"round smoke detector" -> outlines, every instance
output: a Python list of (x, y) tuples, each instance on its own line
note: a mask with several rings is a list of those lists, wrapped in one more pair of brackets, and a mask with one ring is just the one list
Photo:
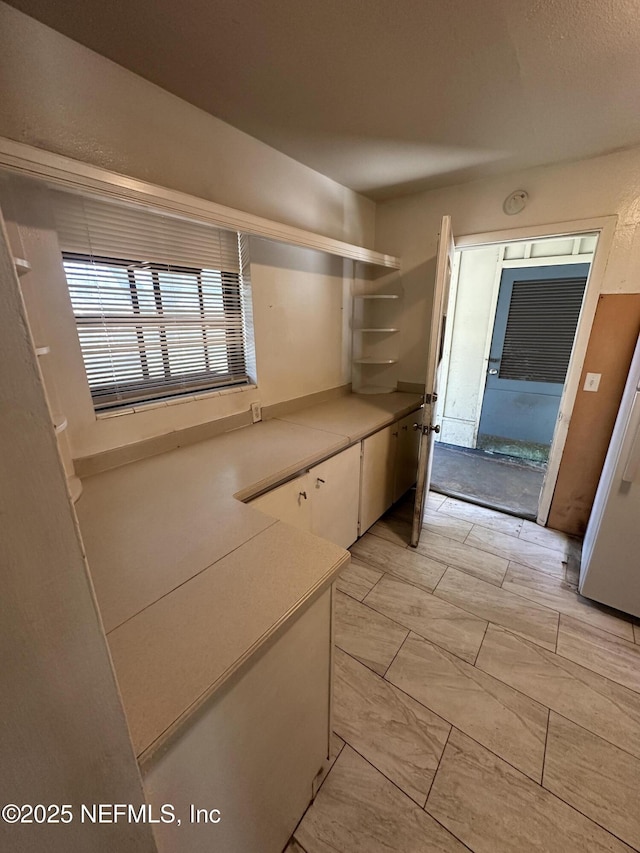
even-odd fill
[(528, 200), (528, 193), (523, 190), (516, 190), (509, 195), (504, 201), (503, 208), (504, 213), (508, 215), (513, 215), (521, 212), (524, 208)]

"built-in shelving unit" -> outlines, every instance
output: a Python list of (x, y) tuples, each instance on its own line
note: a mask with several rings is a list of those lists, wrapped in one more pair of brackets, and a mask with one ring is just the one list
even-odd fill
[(353, 297), (357, 299), (368, 300), (396, 300), (400, 298), (400, 296), (396, 294), (359, 294)]
[[(396, 384), (389, 371), (391, 366), (399, 362), (399, 342), (401, 293), (390, 289), (376, 292), (368, 289), (353, 294), (352, 331), (352, 387), (355, 392), (361, 394), (373, 394), (388, 393), (395, 390)], [(364, 282), (363, 287), (370, 288), (374, 283)]]
[(355, 359), (353, 363), (364, 364), (378, 365), (387, 364), (394, 364), (398, 362), (398, 359), (382, 359), (371, 357), (362, 357), (364, 358)]
[[(68, 426), (67, 418), (61, 414), (50, 414), (59, 449), (67, 481), (67, 485), (71, 498), (74, 503), (78, 500), (82, 492), (82, 484), (80, 480), (75, 474), (67, 437), (63, 435)], [(50, 413), (55, 410), (57, 403), (55, 384), (47, 374), (44, 364), (40, 364), (40, 371), (46, 391), (47, 402)], [(32, 270), (30, 262), (24, 258), (14, 256), (14, 264), (17, 276), (21, 278)], [(34, 344), (35, 355), (39, 359), (50, 354), (51, 350), (49, 346)], [(29, 320), (32, 335), (37, 342), (39, 333), (38, 324)], [(26, 282), (20, 282), (24, 297), (24, 291), (27, 286)]]
[(31, 265), (26, 259), (14, 257), (14, 263), (18, 277), (21, 277), (27, 273), (31, 270)]

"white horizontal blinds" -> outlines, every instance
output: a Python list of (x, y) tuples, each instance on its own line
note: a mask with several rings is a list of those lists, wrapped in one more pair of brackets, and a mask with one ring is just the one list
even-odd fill
[(68, 285), (89, 385), (97, 409), (248, 382), (245, 361), (245, 337), (240, 284), (237, 235), (125, 206), (54, 192), (54, 209)]
[(148, 262), (171, 265), (178, 264), (187, 267), (198, 267), (236, 273), (240, 272), (237, 233), (223, 230), (205, 224), (188, 221), (142, 208), (61, 191), (51, 191), (60, 246), (64, 251), (108, 257), (140, 258)]

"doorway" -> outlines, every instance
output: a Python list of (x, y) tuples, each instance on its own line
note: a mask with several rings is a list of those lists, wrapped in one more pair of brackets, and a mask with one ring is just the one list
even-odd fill
[(457, 250), (448, 303), (447, 322), (440, 373), (437, 418), (442, 427), (434, 446), (432, 490), (533, 520), (539, 518), (541, 496), (590, 270), (597, 243), (597, 232), (483, 245)]

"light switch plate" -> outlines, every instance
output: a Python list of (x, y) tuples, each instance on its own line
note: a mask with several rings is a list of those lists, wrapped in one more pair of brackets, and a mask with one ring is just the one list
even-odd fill
[(261, 406), (260, 402), (252, 402), (251, 405), (252, 422), (255, 423), (262, 421)]
[(601, 378), (601, 374), (595, 373), (587, 373), (585, 379), (584, 387), (584, 391), (596, 392), (598, 391)]

